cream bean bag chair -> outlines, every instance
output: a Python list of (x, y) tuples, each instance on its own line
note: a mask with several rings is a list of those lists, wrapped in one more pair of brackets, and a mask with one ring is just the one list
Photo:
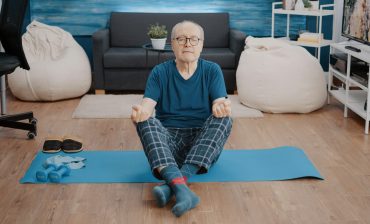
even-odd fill
[(299, 46), (294, 46), (277, 39), (267, 38), (258, 38), (248, 37), (246, 40), (246, 49), (242, 52), (237, 70), (236, 77), (238, 93), (241, 103), (249, 107), (255, 108), (265, 112), (276, 113), (307, 113), (319, 109), (324, 105), (327, 96), (326, 83), (322, 67), (316, 58), (311, 55), (307, 50)]
[(22, 42), (26, 57), (31, 69), (27, 70), (17, 68), (14, 73), (8, 76), (9, 86), (14, 96), (22, 100), (29, 101), (52, 101), (70, 98), (78, 97), (86, 93), (89, 89), (91, 85), (91, 70), (89, 61), (85, 52), (82, 48), (73, 38), (71, 34), (55, 26), (50, 26), (34, 21), (27, 27), (27, 31), (22, 38)]

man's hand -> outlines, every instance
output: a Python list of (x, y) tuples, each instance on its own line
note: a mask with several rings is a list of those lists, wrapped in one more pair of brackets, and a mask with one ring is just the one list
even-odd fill
[(136, 123), (148, 120), (153, 113), (155, 107), (157, 103), (157, 102), (151, 99), (152, 98), (148, 98), (144, 97), (140, 105), (133, 105), (132, 107), (132, 111), (131, 118), (134, 123)]
[(149, 119), (150, 115), (143, 107), (142, 105), (135, 105), (133, 106), (132, 107), (132, 112), (131, 117), (132, 121), (136, 123), (145, 121)]
[(212, 112), (215, 117), (220, 118), (224, 117), (231, 116), (231, 101), (227, 99), (218, 99), (220, 100), (215, 100), (212, 106)]

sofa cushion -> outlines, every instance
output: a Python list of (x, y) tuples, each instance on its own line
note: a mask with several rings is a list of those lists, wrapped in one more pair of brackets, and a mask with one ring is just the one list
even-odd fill
[(202, 58), (216, 63), (220, 65), (221, 68), (231, 68), (235, 69), (236, 67), (236, 57), (234, 53), (228, 48), (204, 48), (201, 54), (201, 56)]
[[(103, 63), (105, 68), (147, 68), (145, 67), (151, 68), (159, 62), (164, 60), (160, 58), (158, 60), (158, 52), (148, 51), (148, 58), (146, 58), (146, 50), (140, 47), (136, 48), (128, 48), (114, 47), (109, 49), (104, 55)], [(172, 56), (174, 54), (171, 52)]]
[[(104, 55), (104, 67), (107, 68), (152, 68), (157, 64), (166, 60), (173, 59), (175, 58), (173, 52), (160, 53), (158, 59), (158, 52), (148, 51), (148, 58), (146, 58), (146, 53), (145, 49), (141, 48), (110, 48)], [(208, 60), (215, 62), (220, 65), (221, 68), (235, 68), (235, 54), (227, 48), (204, 48), (201, 55), (202, 58)]]
[(111, 47), (139, 47), (151, 41), (147, 35), (149, 25), (152, 24), (158, 23), (162, 25), (166, 25), (168, 31), (167, 42), (169, 42), (172, 28), (175, 24), (184, 20), (190, 20), (198, 23), (203, 27), (205, 34), (205, 40), (204, 47), (209, 47), (224, 48), (229, 47), (229, 13), (141, 13), (119, 12), (112, 12), (110, 21)]

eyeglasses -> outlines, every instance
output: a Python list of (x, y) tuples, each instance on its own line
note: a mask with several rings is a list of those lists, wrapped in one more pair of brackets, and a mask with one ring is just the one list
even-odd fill
[(181, 37), (174, 38), (177, 40), (177, 41), (179, 45), (185, 45), (189, 39), (189, 43), (193, 46), (199, 45), (198, 44), (200, 40), (203, 40), (197, 37), (191, 37), (189, 38), (181, 36)]

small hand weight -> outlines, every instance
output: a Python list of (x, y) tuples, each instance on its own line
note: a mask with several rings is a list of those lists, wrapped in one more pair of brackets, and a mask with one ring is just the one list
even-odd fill
[(59, 183), (64, 176), (68, 176), (70, 173), (70, 168), (68, 166), (64, 165), (61, 165), (58, 170), (51, 171), (48, 176), (49, 176), (50, 181), (55, 183)]

